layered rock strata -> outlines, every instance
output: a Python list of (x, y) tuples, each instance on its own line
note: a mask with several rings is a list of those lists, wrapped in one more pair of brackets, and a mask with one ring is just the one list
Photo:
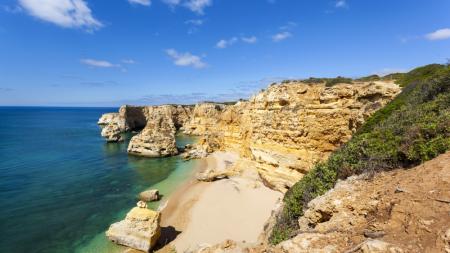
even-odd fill
[(186, 129), (193, 133), (205, 136), (199, 143), (206, 150), (210, 152), (216, 150), (228, 150), (239, 151), (241, 156), (251, 160), (258, 169), (262, 178), (274, 189), (284, 191), (296, 182), (318, 161), (326, 159), (329, 154), (343, 143), (349, 140), (352, 134), (370, 115), (390, 101), (401, 91), (396, 84), (385, 82), (339, 84), (329, 88), (322, 84), (293, 83), (274, 85), (252, 97), (248, 102), (239, 102), (235, 105), (223, 107), (219, 111), (210, 105), (197, 105)]
[(112, 224), (106, 233), (106, 237), (113, 242), (146, 252), (148, 252), (156, 243), (161, 233), (160, 224), (160, 213), (147, 209), (146, 204), (142, 202), (138, 202), (138, 206), (133, 208), (127, 215), (125, 219), (119, 222)]
[(248, 101), (242, 101), (232, 105), (209, 103), (198, 104), (193, 108), (189, 106), (177, 106), (171, 105), (142, 107), (124, 106), (119, 109), (119, 120), (124, 127), (113, 128), (104, 135), (111, 140), (117, 140), (117, 130), (128, 131), (144, 127), (140, 134), (133, 138), (128, 149), (131, 154), (153, 157), (178, 154), (175, 143), (175, 132), (182, 129), (185, 133), (202, 136), (194, 151), (186, 155), (186, 158), (219, 150), (228, 150), (239, 153), (244, 158), (252, 162), (252, 166), (256, 167), (266, 184), (272, 188), (284, 192), (302, 177), (316, 162), (325, 160), (332, 151), (350, 139), (352, 134), (370, 115), (390, 101), (400, 92), (400, 88), (392, 82), (356, 82), (352, 84), (338, 84), (328, 88), (325, 84), (310, 84), (298, 82), (272, 85), (254, 96)]

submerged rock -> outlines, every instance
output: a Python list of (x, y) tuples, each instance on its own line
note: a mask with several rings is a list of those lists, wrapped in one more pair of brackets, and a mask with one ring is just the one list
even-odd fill
[(159, 200), (160, 196), (159, 195), (159, 191), (156, 189), (151, 189), (153, 190), (148, 190), (144, 191), (139, 194), (139, 198), (144, 201), (155, 201)]
[(147, 252), (154, 246), (159, 238), (161, 232), (160, 225), (160, 213), (149, 209), (148, 210), (145, 202), (139, 201), (137, 207), (135, 207), (127, 214), (125, 219), (119, 222), (112, 224), (106, 233), (107, 238), (115, 243), (130, 247), (139, 250)]

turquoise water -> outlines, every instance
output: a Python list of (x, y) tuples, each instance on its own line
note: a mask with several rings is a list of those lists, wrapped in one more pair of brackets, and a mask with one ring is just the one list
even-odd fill
[[(106, 144), (100, 136), (100, 128), (95, 124), (102, 113), (117, 111), (117, 108), (22, 108), (0, 107), (0, 229), (2, 236), (0, 243), (0, 252), (113, 252), (117, 247), (105, 239), (104, 233), (112, 222), (122, 219), (128, 210), (135, 206), (138, 193), (148, 188), (158, 187), (165, 198), (191, 174), (196, 162), (184, 162), (178, 157), (154, 159), (131, 157), (126, 154), (127, 142)], [(179, 136), (177, 142), (180, 146), (195, 140), (186, 136)], [(159, 203), (153, 203), (152, 207), (156, 209)]]

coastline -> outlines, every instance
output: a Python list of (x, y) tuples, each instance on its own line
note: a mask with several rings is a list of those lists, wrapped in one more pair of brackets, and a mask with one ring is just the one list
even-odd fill
[[(282, 193), (270, 189), (264, 185), (256, 171), (249, 168), (227, 178), (211, 182), (201, 182), (196, 180), (194, 175), (171, 195), (162, 211), (161, 225), (162, 229), (162, 235), (159, 241), (159, 252), (170, 252), (173, 248), (178, 252), (190, 251), (205, 246), (220, 243), (228, 239), (249, 242), (257, 242), (260, 235), (273, 210), (282, 197)], [(214, 152), (209, 156), (200, 160), (193, 172), (197, 172), (208, 169), (225, 170), (238, 170), (243, 167), (237, 155), (229, 152)]]

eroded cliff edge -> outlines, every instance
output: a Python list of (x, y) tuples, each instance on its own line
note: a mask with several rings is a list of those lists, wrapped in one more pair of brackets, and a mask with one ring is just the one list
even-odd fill
[(108, 134), (104, 134), (107, 140), (116, 141), (118, 133), (143, 129), (140, 133), (132, 138), (128, 150), (130, 154), (154, 157), (179, 154), (175, 144), (175, 135), (177, 131), (202, 136), (195, 148), (208, 152), (220, 150), (231, 150), (239, 153), (245, 166), (254, 166), (263, 180), (272, 188), (284, 192), (302, 177), (312, 166), (315, 162), (326, 159), (331, 152), (350, 139), (352, 134), (370, 115), (390, 101), (400, 92), (400, 88), (392, 82), (381, 81), (369, 82), (355, 82), (351, 84), (338, 84), (328, 87), (323, 83), (294, 82), (273, 85), (253, 96), (247, 101), (240, 101), (233, 105), (210, 103), (201, 103), (194, 106), (173, 105), (153, 106), (122, 106), (117, 114), (104, 115), (100, 121), (105, 124)]
[(255, 95), (248, 101), (238, 103), (216, 109), (209, 104), (199, 104), (193, 109), (194, 114), (186, 124), (185, 131), (203, 136), (199, 143), (203, 148), (209, 152), (216, 150), (228, 150), (237, 151), (246, 162), (246, 166), (250, 165), (257, 168), (260, 175), (270, 187), (283, 192), (301, 178), (312, 166), (316, 162), (326, 159), (330, 153), (342, 144), (350, 139), (352, 134), (370, 115), (390, 101), (400, 92), (400, 88), (392, 82), (363, 82), (351, 84), (338, 84), (329, 88), (324, 84), (309, 84), (298, 82), (291, 83), (273, 85)]

